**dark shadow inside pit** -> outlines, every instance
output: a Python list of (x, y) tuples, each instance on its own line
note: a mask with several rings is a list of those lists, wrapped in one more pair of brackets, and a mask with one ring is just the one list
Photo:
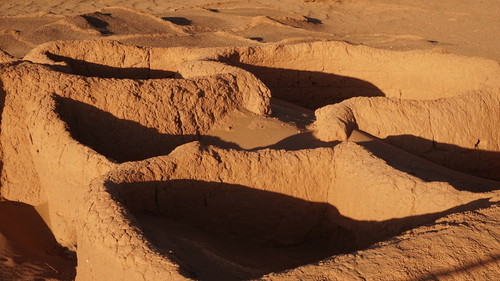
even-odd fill
[(338, 75), (322, 72), (292, 69), (276, 68), (240, 63), (238, 55), (229, 58), (220, 58), (220, 61), (243, 69), (252, 73), (264, 83), (271, 91), (272, 97), (283, 100), (287, 102), (313, 110), (330, 104), (334, 104), (353, 97), (367, 97), (386, 96), (383, 92), (374, 85), (366, 81), (352, 77)]
[(430, 223), (447, 214), (489, 206), (488, 200), (480, 200), (443, 212), (377, 222), (373, 221), (358, 221), (342, 216), (336, 208), (330, 204), (306, 201), (282, 194), (250, 188), (242, 185), (192, 180), (172, 180), (167, 182), (157, 181), (119, 184), (107, 183), (108, 188), (118, 202), (122, 203), (134, 216), (144, 233), (161, 251), (172, 253), (177, 257), (187, 277), (203, 280), (240, 280), (259, 277), (267, 273), (281, 271), (321, 260), (336, 254), (346, 253), (365, 248), (378, 241), (385, 240), (406, 230), (425, 224)]
[[(122, 79), (154, 79), (175, 78), (176, 73), (171, 71), (150, 69), (151, 68), (135, 68), (131, 67), (125, 68), (115, 67), (102, 64), (94, 63), (68, 57), (58, 55), (46, 52), (48, 58), (55, 62), (65, 62), (69, 67), (68, 73), (89, 77), (109, 78)], [(57, 65), (54, 66), (50, 65), (49, 66), (59, 71), (67, 69)]]
[[(369, 136), (374, 140), (368, 141), (356, 141), (356, 143), (362, 146), (378, 158), (382, 159), (390, 166), (403, 172), (414, 176), (426, 182), (446, 182), (458, 190), (464, 190), (472, 192), (486, 192), (499, 189), (500, 185), (499, 182), (483, 178), (459, 171), (451, 167), (447, 167), (443, 163), (439, 163), (423, 156), (419, 156), (414, 149), (424, 149), (421, 151), (426, 151), (425, 147), (415, 145), (415, 147), (411, 146), (411, 142), (404, 142), (400, 147), (400, 143), (395, 144), (391, 144), (387, 141), (383, 141), (364, 132), (362, 133)], [(444, 159), (452, 159), (454, 151), (442, 151)], [(409, 149), (405, 149), (405, 145), (410, 145)], [(489, 164), (498, 166), (498, 162)]]
[[(62, 120), (66, 123), (71, 136), (77, 141), (89, 147), (108, 158), (116, 161), (120, 163), (130, 161), (136, 161), (145, 159), (156, 156), (168, 154), (179, 145), (199, 139), (198, 135), (172, 135), (159, 133), (157, 129), (146, 127), (139, 123), (134, 121), (119, 118), (107, 112), (88, 104), (68, 98), (56, 96), (56, 111)], [(223, 142), (213, 137), (206, 136), (207, 139), (214, 142)], [(231, 147), (231, 143), (224, 143), (225, 146)]]
[(248, 39), (259, 42), (263, 43), (267, 43), (266, 42), (263, 37), (245, 37)]
[(312, 149), (322, 147), (333, 147), (341, 142), (338, 141), (326, 142), (320, 140), (316, 138), (312, 132), (303, 132), (286, 138), (272, 145), (263, 147), (258, 147), (251, 150), (272, 149), (284, 149), (289, 151), (293, 151), (307, 149)]
[[(10, 247), (7, 245), (2, 245), (3, 249), (10, 249), (6, 252), (6, 256), (0, 256), (0, 266), (9, 266), (2, 263), (9, 260), (14, 263), (16, 267), (26, 269), (33, 266), (33, 271), (27, 274), (35, 275), (42, 280), (75, 280), (77, 263), (75, 253), (71, 252), (67, 249), (58, 244), (55, 238), (50, 230), (33, 206), (19, 202), (5, 201), (0, 201), (0, 234), (7, 239), (0, 242), (12, 243)], [(0, 280), (26, 280), (27, 277), (26, 272), (22, 272), (18, 270), (1, 270), (0, 275)]]
[[(500, 152), (491, 151), (487, 151), (479, 149), (469, 149), (450, 144), (442, 143), (411, 135), (388, 136), (384, 141), (435, 163), (464, 173), (491, 180), (500, 181)], [(480, 145), (480, 140), (478, 140), (477, 145)], [(496, 189), (500, 188), (499, 182)]]
[(308, 21), (306, 22), (312, 23), (317, 25), (322, 24), (322, 21), (319, 19), (306, 16), (303, 17)]
[[(3, 83), (0, 79), (0, 125), (1, 125), (2, 124), (2, 120), (3, 112), (5, 106), (6, 92), (3, 87)], [(3, 169), (3, 153), (0, 147), (0, 176)], [(1, 132), (2, 127), (0, 126), (0, 130), (0, 134)]]

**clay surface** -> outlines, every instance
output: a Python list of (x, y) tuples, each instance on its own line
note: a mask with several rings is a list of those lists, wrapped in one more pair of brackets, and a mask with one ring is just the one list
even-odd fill
[(461, 0), (446, 4), (429, 1), (278, 1), (264, 4), (257, 1), (109, 1), (40, 1), (28, 3), (0, 2), (0, 280), (493, 280), (499, 275), (500, 207), (500, 68), (496, 14), (499, 4), (492, 0), (470, 5)]

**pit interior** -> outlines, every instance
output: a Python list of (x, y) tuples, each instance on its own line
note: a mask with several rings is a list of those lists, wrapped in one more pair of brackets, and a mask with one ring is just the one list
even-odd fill
[(146, 236), (163, 253), (173, 253), (186, 277), (202, 280), (243, 280), (260, 277), (268, 273), (276, 272), (319, 261), (337, 254), (346, 253), (365, 248), (378, 241), (385, 240), (405, 230), (431, 222), (447, 214), (474, 208), (489, 203), (480, 200), (443, 212), (377, 222), (373, 221), (357, 221), (341, 216), (336, 207), (326, 203), (312, 202), (277, 193), (260, 190), (242, 185), (194, 180), (171, 180), (128, 183), (106, 183), (116, 191), (114, 198), (128, 209)]
[[(467, 67), (451, 60), (444, 60), (441, 66), (444, 70), (455, 66), (458, 73), (468, 74), (463, 76), (448, 76), (441, 79), (434, 74), (423, 71), (417, 72), (413, 69), (407, 70), (402, 62), (399, 67), (386, 65), (389, 58), (387, 54), (379, 54), (373, 58), (358, 51), (344, 55), (337, 47), (330, 49), (303, 49), (290, 45), (276, 47), (253, 47), (215, 50), (218, 61), (247, 70), (260, 79), (272, 91), (274, 116), (285, 123), (294, 123), (304, 133), (307, 126), (313, 121), (312, 110), (355, 97), (393, 97), (405, 99), (435, 99), (462, 94), (458, 85), (468, 88), (474, 87), (477, 77), (467, 72)], [(180, 144), (198, 139), (199, 136), (162, 135), (154, 130), (125, 120), (113, 121), (111, 116), (97, 116), (102, 114), (92, 114), (92, 117), (76, 118), (72, 115), (93, 111), (79, 109), (73, 112), (64, 110), (65, 114), (61, 114), (68, 124), (74, 137), (99, 152), (120, 162), (139, 160), (167, 153)], [(106, 47), (117, 50), (109, 57), (99, 57), (91, 53), (83, 54), (74, 53), (69, 46), (59, 49), (59, 53), (45, 53), (53, 61), (67, 63), (75, 74), (90, 76), (142, 79), (171, 77), (175, 74), (174, 69), (188, 59), (191, 54), (181, 59), (172, 60), (170, 66), (165, 63), (176, 53), (169, 49), (154, 49), (157, 56), (165, 55), (156, 69), (152, 69), (150, 63), (151, 49), (141, 48), (108, 42)], [(476, 148), (464, 148), (452, 141), (447, 143), (418, 137), (407, 133), (387, 136), (384, 141), (446, 167), (473, 175), (498, 181), (500, 177), (498, 172), (500, 155), (498, 150), (483, 150), (480, 139)], [(302, 119), (293, 117), (293, 121), (288, 117), (294, 115), (287, 112), (281, 114), (275, 110), (282, 100), (303, 110)], [(211, 139), (205, 138), (209, 144), (239, 149), (238, 143), (221, 142), (220, 136), (235, 134), (231, 132), (219, 132)], [(300, 139), (300, 142), (314, 142), (313, 146), (294, 143), (286, 146), (275, 146), (279, 148), (304, 147), (310, 148), (324, 145), (312, 137)], [(259, 144), (252, 146), (242, 146), (243, 149), (272, 146)], [(377, 128), (366, 131), (375, 135)], [(422, 69), (426, 66), (431, 62), (422, 62)], [(363, 69), (355, 64), (363, 61)], [(145, 143), (149, 148), (138, 148)], [(484, 130), (498, 131), (496, 127)], [(226, 140), (233, 142), (234, 139), (228, 136)], [(471, 77), (469, 81), (462, 77)], [(98, 125), (100, 119), (105, 120)], [(108, 129), (116, 127), (120, 129)]]
[[(474, 176), (498, 182), (500, 182), (500, 151), (480, 149), (478, 147), (470, 148), (466, 148), (461, 146), (410, 135), (395, 135), (387, 137), (384, 141), (442, 166)], [(500, 135), (500, 131), (498, 126), (491, 124), (494, 126), (485, 129)], [(481, 140), (479, 138), (476, 143), (479, 144)], [(496, 190), (500, 187), (498, 183)]]
[(65, 122), (72, 138), (84, 145), (89, 147), (108, 158), (120, 163), (131, 161), (137, 161), (160, 155), (166, 155), (176, 147), (182, 144), (198, 139), (199, 136), (189, 135), (162, 134), (155, 128), (151, 128), (135, 121), (119, 118), (110, 113), (89, 104), (68, 98), (56, 96), (56, 111), (63, 122)]
[(97, 60), (94, 62), (62, 55), (46, 52), (45, 55), (54, 62), (59, 63), (65, 63), (65, 68), (59, 65), (51, 66), (55, 69), (77, 75), (88, 77), (110, 78), (119, 79), (156, 79), (175, 78), (177, 72), (166, 70), (151, 69), (145, 62), (142, 67), (134, 66), (134, 62), (129, 64), (125, 63), (107, 64), (109, 62)]
[[(420, 58), (405, 56), (398, 52), (390, 53), (378, 52), (378, 50), (364, 50), (354, 46), (331, 42), (331, 44), (306, 45), (284, 45), (264, 47), (254, 47), (240, 48), (220, 53), (217, 57), (218, 61), (247, 70), (252, 73), (264, 83), (271, 91), (273, 97), (313, 110), (331, 104), (355, 97), (391, 97), (405, 99), (436, 99), (458, 95), (462, 90), (478, 87), (485, 77), (477, 77), (473, 71), (468, 68), (468, 63), (463, 63), (459, 60), (455, 61), (436, 56), (433, 61), (427, 57)], [(443, 75), (450, 68), (455, 68), (456, 73)], [(433, 69), (429, 70), (432, 65)]]
[[(368, 221), (356, 221), (341, 216), (336, 207), (326, 203), (306, 201), (282, 194), (259, 190), (243, 185), (192, 180), (173, 180), (166, 182), (155, 181), (117, 184), (120, 191), (115, 199), (124, 205), (136, 219), (144, 233), (162, 252), (173, 251), (189, 277), (204, 280), (239, 280), (259, 277), (271, 272), (276, 272), (319, 261), (331, 256), (363, 249), (378, 241), (383, 241), (406, 230), (432, 222), (436, 219), (452, 212), (462, 211), (485, 202), (480, 202), (439, 213), (376, 222)], [(318, 61), (325, 60), (317, 56), (311, 59), (310, 66), (294, 61), (293, 56), (273, 53), (248, 55), (236, 53), (219, 58), (222, 62), (242, 68), (254, 74), (270, 88), (273, 97), (310, 110), (358, 96), (368, 97), (387, 96), (388, 89), (378, 86), (362, 77), (341, 75), (332, 70), (325, 70)], [(148, 128), (137, 122), (119, 118), (94, 106), (60, 96), (57, 100), (57, 112), (66, 124), (73, 138), (106, 156), (119, 162), (134, 161), (167, 154), (180, 144), (198, 139), (199, 136), (183, 135), (166, 135), (153, 128)], [(120, 78), (153, 78), (146, 68), (132, 75), (116, 74), (113, 68), (102, 68), (100, 63), (81, 64), (80, 60), (66, 60), (60, 56), (53, 59), (66, 62), (79, 75)]]
[[(469, 69), (466, 62), (459, 60), (442, 60), (439, 67), (427, 74), (428, 65), (437, 65), (431, 60), (394, 63), (398, 58), (391, 58), (380, 55), (369, 58), (365, 54), (353, 52), (341, 56), (342, 50), (302, 49), (290, 46), (262, 48), (244, 48), (223, 54), (218, 57), (219, 61), (249, 71), (262, 81), (271, 91), (272, 97), (312, 111), (327, 105), (334, 104), (356, 97), (385, 97), (415, 100), (437, 100), (462, 95), (482, 86), (484, 80), (488, 80), (488, 74), (478, 77)], [(414, 135), (405, 128), (401, 128), (401, 134), (391, 134), (383, 139), (387, 143), (424, 158), (439, 165), (471, 175), (500, 182), (500, 158), (499, 145), (477, 138), (476, 147), (466, 147), (451, 140), (439, 142), (433, 139), (427, 139)], [(377, 132), (385, 130), (383, 126), (391, 127), (401, 121), (396, 118), (408, 119), (410, 117), (393, 113), (393, 123), (373, 125), (373, 129), (366, 125), (367, 132), (377, 136)], [(478, 113), (471, 112), (471, 117), (481, 115), (497, 116), (498, 107), (485, 107), (478, 104)], [(484, 128), (485, 134), (498, 134), (498, 128), (492, 120), (479, 125)], [(442, 130), (454, 130), (458, 134), (464, 134), (464, 138), (470, 138), (469, 131), (443, 126)], [(451, 74), (446, 70), (450, 68), (456, 69), (456, 73)], [(418, 116), (414, 116), (414, 122), (420, 122)], [(449, 116), (453, 116), (453, 111), (448, 111)], [(362, 63), (363, 67), (359, 67), (356, 63)], [(415, 135), (420, 129), (416, 126)], [(486, 141), (488, 149), (483, 148)], [(457, 74), (463, 72), (463, 77)], [(420, 67), (422, 71), (415, 71)]]
[(247, 60), (238, 53), (231, 54), (231, 56), (220, 58), (221, 61), (227, 64), (241, 68), (253, 74), (265, 84), (271, 91), (272, 97), (281, 100), (312, 110), (331, 104), (334, 104), (353, 97), (365, 97), (386, 96), (378, 87), (371, 83), (355, 77), (351, 77), (328, 72), (316, 71), (317, 67), (299, 67), (295, 66), (293, 60), (285, 61), (273, 61), (272, 54), (264, 61)]

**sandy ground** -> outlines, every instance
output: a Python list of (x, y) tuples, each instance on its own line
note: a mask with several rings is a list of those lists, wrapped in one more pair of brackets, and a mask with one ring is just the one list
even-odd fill
[[(362, 0), (330, 1), (297, 1), (289, 0), (270, 3), (266, 1), (221, 1), (215, 2), (199, 1), (120, 1), (15, 1), (5, 0), (0, 4), (2, 37), (0, 48), (20, 58), (35, 46), (44, 42), (61, 39), (80, 39), (103, 36), (131, 36), (122, 40), (142, 45), (187, 46), (250, 44), (249, 39), (258, 42), (278, 42), (284, 40), (310, 40), (327, 39), (344, 40), (357, 44), (400, 50), (425, 49), (437, 49), (463, 55), (485, 57), (495, 60), (500, 60), (499, 41), (498, 2), (493, 0), (479, 2), (471, 1), (450, 1), (437, 3), (429, 0), (409, 1), (367, 1)], [(113, 18), (106, 18), (106, 7), (117, 7), (131, 8), (176, 24), (175, 28), (156, 27), (152, 24), (146, 26), (139, 19), (148, 22), (148, 19), (118, 11)], [(148, 33), (160, 33), (164, 36), (187, 33), (191, 36), (174, 40), (156, 40), (140, 36)], [(89, 23), (78, 25), (79, 14), (91, 17)], [(209, 34), (213, 32), (226, 32), (223, 34)], [(91, 14), (104, 9), (98, 14)], [(134, 21), (126, 20), (134, 17)]]
[[(379, 280), (384, 272), (394, 280), (432, 279), (491, 280), (499, 273), (498, 190), (500, 183), (500, 114), (500, 34), (500, 1), (362, 0), (209, 1), (87, 0), (76, 1), (58, 0), (26, 1), (3, 0), (0, 4), (0, 50), (2, 101), (2, 180), (0, 208), (0, 280), (146, 280), (158, 277), (155, 264), (172, 274), (166, 279), (235, 280), (258, 278), (273, 280)], [(107, 215), (92, 215), (105, 202), (117, 203), (110, 226), (131, 229), (125, 236), (136, 237), (147, 258), (105, 250), (124, 247), (113, 231), (113, 242), (101, 242), (89, 225), (105, 225)], [(145, 182), (144, 191), (130, 196), (126, 182)], [(435, 243), (435, 250), (417, 252), (415, 245)], [(98, 192), (110, 193), (114, 199), (96, 200)], [(143, 262), (155, 268), (130, 273)], [(123, 186), (126, 195), (114, 191), (107, 184)], [(221, 193), (210, 210), (206, 199)], [(147, 196), (151, 181), (155, 184), (154, 200)], [(177, 203), (158, 196), (169, 191)], [(55, 190), (71, 184), (80, 191)], [(235, 186), (243, 190), (241, 194), (226, 195)], [(197, 140), (202, 148), (181, 145)], [(276, 214), (271, 205), (291, 211)], [(415, 270), (401, 265), (398, 260), (414, 264)], [(331, 47), (330, 40), (351, 43)], [(169, 100), (151, 93), (171, 93)], [(83, 198), (94, 198), (96, 203), (85, 205)], [(462, 229), (454, 221), (475, 226)], [(433, 232), (446, 234), (448, 238), (431, 236)], [(454, 242), (463, 252), (449, 249)], [(448, 261), (439, 255), (438, 249), (450, 257)], [(246, 217), (249, 225), (234, 221)], [(168, 165), (188, 167), (170, 170)], [(405, 249), (410, 253), (404, 257), (398, 254)], [(158, 206), (151, 212), (147, 202)], [(138, 47), (129, 48), (108, 40)], [(417, 261), (427, 256), (429, 264)], [(279, 229), (272, 236), (267, 229)], [(123, 216), (124, 224), (114, 226)], [(239, 204), (248, 210), (240, 213)], [(470, 254), (471, 260), (459, 260)]]

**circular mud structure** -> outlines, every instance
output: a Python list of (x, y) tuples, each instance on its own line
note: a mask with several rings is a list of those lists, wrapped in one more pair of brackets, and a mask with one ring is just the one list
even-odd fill
[[(3, 163), (2, 172), (2, 196), (34, 205), (48, 205), (47, 222), (63, 245), (74, 248), (76, 244), (73, 222), (76, 217), (74, 206), (80, 203), (86, 187), (93, 178), (108, 172), (120, 163), (140, 160), (167, 154), (177, 146), (198, 139), (220, 119), (236, 110), (247, 110), (248, 100), (259, 100), (258, 104), (265, 104), (270, 99), (256, 91), (251, 97), (239, 93), (236, 77), (229, 75), (183, 79), (162, 79), (142, 80), (99, 78), (68, 74), (52, 70), (44, 66), (24, 62), (19, 64), (4, 67), (2, 74), (3, 88), (7, 94), (3, 111), (2, 130)], [(19, 185), (29, 187), (20, 189)]]
[[(498, 230), (494, 227), (498, 220), (498, 124), (500, 69), (497, 62), (431, 52), (391, 52), (337, 42), (221, 48), (150, 48), (130, 46), (106, 40), (47, 43), (32, 50), (22, 61), (1, 65), (0, 77), (4, 100), (1, 133), (3, 159), (2, 174), (2, 197), (45, 207), (45, 219), (59, 243), (76, 251), (78, 259), (77, 280), (134, 280), (329, 279), (419, 279), (454, 275), (453, 269), (470, 278), (496, 276)], [(240, 130), (263, 137), (264, 128), (278, 132), (280, 126), (288, 129), (281, 139), (243, 149), (231, 122), (241, 115), (257, 119)], [(225, 131), (233, 143), (218, 138), (216, 132)], [(451, 269), (439, 261), (444, 254)], [(417, 270), (407, 267), (417, 263)]]
[[(134, 163), (127, 163), (107, 176), (94, 181), (83, 210), (83, 228), (79, 237), (79, 260), (89, 261), (79, 269), (83, 280), (97, 278), (103, 275), (126, 280), (134, 280), (135, 276), (144, 276), (148, 279), (168, 279), (235, 280), (249, 279), (319, 261), (331, 256), (363, 249), (376, 242), (385, 240), (406, 230), (432, 222), (449, 214), (490, 206), (487, 198), (495, 194), (477, 194), (457, 191), (448, 184), (426, 183), (415, 178), (408, 178), (374, 157), (360, 146), (350, 143), (341, 144), (336, 147), (296, 151), (263, 150), (252, 152), (219, 149), (194, 143), (180, 146), (169, 155)], [(364, 173), (371, 181), (357, 180), (355, 174), (364, 170), (363, 166), (369, 164), (377, 168)], [(397, 184), (381, 191), (383, 181), (393, 181)], [(415, 187), (414, 191), (404, 190), (410, 181)], [(113, 275), (107, 274), (109, 266), (116, 268)], [(167, 266), (172, 269), (169, 273), (158, 269)], [(352, 163), (353, 154), (360, 164)], [(391, 207), (382, 207), (379, 202), (383, 202)], [(425, 197), (433, 197), (431, 205)], [(385, 174), (376, 173), (385, 170)]]

